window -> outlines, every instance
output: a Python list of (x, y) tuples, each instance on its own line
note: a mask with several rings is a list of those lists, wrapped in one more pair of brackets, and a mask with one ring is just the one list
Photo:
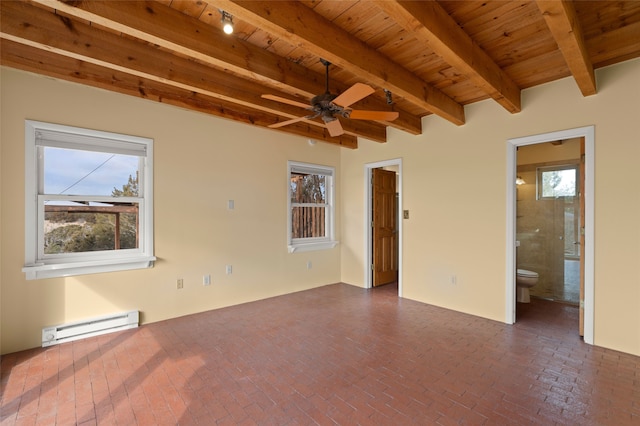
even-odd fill
[(334, 168), (325, 166), (294, 162), (288, 162), (289, 190), (288, 242), (289, 252), (325, 249), (334, 247), (338, 244), (334, 239)]
[(151, 267), (155, 259), (153, 255), (152, 192), (152, 140), (143, 138), (33, 121), (27, 121), (25, 127), (25, 265), (23, 269), (28, 279), (47, 278)]
[(564, 165), (566, 166), (542, 167), (537, 169), (537, 181), (538, 199), (543, 199), (563, 197), (572, 197), (576, 196), (578, 192), (577, 185), (577, 165)]

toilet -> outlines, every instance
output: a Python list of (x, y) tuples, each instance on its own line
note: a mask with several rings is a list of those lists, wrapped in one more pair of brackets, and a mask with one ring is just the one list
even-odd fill
[(539, 275), (535, 272), (523, 269), (517, 269), (516, 278), (517, 301), (523, 303), (530, 303), (530, 294), (529, 289), (534, 286), (538, 281)]

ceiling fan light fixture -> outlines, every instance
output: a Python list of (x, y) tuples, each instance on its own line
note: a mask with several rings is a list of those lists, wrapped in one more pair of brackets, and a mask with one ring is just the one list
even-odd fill
[(392, 92), (386, 89), (383, 89), (383, 90), (385, 94), (387, 104), (391, 105), (394, 103), (393, 100), (392, 96)]
[(233, 33), (234, 29), (233, 22), (232, 18), (233, 19), (232, 15), (225, 11), (221, 10), (220, 11), (222, 16), (221, 21), (223, 25), (223, 29), (224, 33), (229, 35)]
[(323, 109), (320, 114), (321, 119), (326, 123), (331, 122), (338, 119), (334, 116), (334, 112), (330, 109)]

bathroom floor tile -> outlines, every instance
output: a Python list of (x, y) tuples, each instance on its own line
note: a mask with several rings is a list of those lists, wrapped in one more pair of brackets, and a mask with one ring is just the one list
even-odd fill
[(517, 304), (517, 324), (508, 325), (397, 297), (395, 284), (368, 290), (344, 284), (335, 284), (279, 297), (145, 325), (133, 330), (5, 355), (1, 359), (1, 390), (0, 424), (156, 424), (330, 425), (467, 424), (476, 425), (528, 424), (640, 425), (640, 357), (584, 344), (578, 333), (578, 308), (533, 298), (531, 304)]

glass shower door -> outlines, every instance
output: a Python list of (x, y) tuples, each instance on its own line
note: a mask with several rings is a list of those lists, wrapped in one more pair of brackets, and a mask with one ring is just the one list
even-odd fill
[(554, 300), (578, 304), (580, 299), (580, 207), (578, 185), (578, 171), (577, 166), (563, 166), (562, 169), (540, 170), (543, 185), (547, 182), (550, 186), (555, 184), (552, 194), (540, 194), (542, 199), (553, 205), (549, 210), (553, 217), (553, 228), (552, 237), (549, 246), (552, 254), (551, 269), (551, 295)]

